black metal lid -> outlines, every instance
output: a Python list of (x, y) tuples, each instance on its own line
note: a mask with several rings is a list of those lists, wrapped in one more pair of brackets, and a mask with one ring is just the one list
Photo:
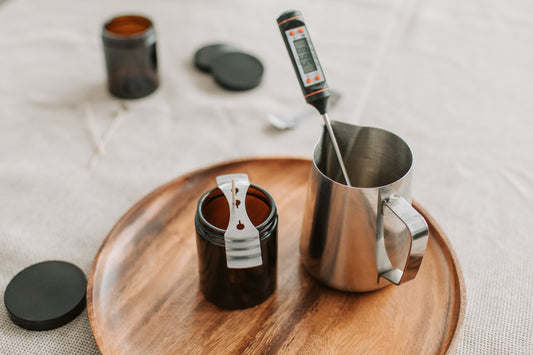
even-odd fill
[(86, 290), (87, 280), (82, 270), (73, 264), (61, 261), (45, 261), (28, 267), (17, 274), (9, 283), (4, 293), (4, 302), (10, 318), (16, 325), (29, 330), (48, 330), (57, 328), (69, 322), (75, 318), (84, 310), (86, 303)]
[(262, 79), (264, 69), (262, 64), (258, 59), (251, 55), (241, 52), (234, 52), (220, 55), (212, 64), (212, 73), (217, 83), (226, 89), (238, 91), (253, 89), (259, 85)]
[(195, 66), (200, 70), (207, 72), (211, 72), (213, 62), (219, 57), (224, 54), (231, 52), (237, 52), (241, 50), (231, 45), (222, 43), (216, 43), (202, 47), (195, 52), (194, 61)]

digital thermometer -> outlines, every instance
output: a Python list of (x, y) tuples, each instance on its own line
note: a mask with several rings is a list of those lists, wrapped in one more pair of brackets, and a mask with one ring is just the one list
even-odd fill
[(301, 12), (297, 10), (291, 10), (283, 13), (278, 17), (277, 22), (287, 49), (306, 102), (316, 108), (322, 116), (331, 141), (333, 146), (344, 178), (347, 186), (351, 186), (349, 178), (342, 157), (341, 153), (327, 114), (327, 104), (330, 94), (326, 80), (310, 37)]
[(308, 31), (300, 11), (294, 10), (284, 12), (278, 17), (277, 22), (287, 49), (305, 99), (307, 103), (313, 106), (322, 114), (326, 113), (327, 109), (327, 101), (330, 95), (329, 89), (322, 69)]

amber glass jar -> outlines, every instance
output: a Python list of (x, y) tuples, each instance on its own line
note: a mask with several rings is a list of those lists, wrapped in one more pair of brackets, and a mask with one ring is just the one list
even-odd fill
[(148, 18), (134, 15), (114, 17), (105, 23), (102, 30), (102, 36), (107, 73), (108, 88), (111, 94), (119, 98), (130, 99), (143, 97), (155, 91), (159, 84), (156, 48), (156, 34), (152, 23)]
[(204, 194), (199, 200), (195, 217), (196, 236), (200, 283), (200, 288), (206, 299), (220, 307), (231, 309), (239, 309), (251, 307), (261, 303), (269, 297), (276, 288), (277, 268), (277, 234), (278, 216), (274, 201), (268, 192), (258, 186), (251, 184), (247, 192), (245, 203), (247, 213), (251, 221), (259, 232), (262, 261), (262, 265), (256, 267), (241, 269), (231, 269), (227, 267), (224, 239), (225, 230), (229, 222), (229, 205), (222, 191), (217, 187)]

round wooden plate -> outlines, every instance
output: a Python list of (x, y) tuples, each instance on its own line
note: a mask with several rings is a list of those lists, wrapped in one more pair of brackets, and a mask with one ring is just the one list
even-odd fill
[[(399, 287), (391, 286), (375, 292), (360, 294), (340, 292), (324, 286), (309, 276), (299, 263), (299, 236), (310, 166), (310, 160), (291, 158), (259, 158), (225, 163), (197, 171), (176, 179), (159, 188), (134, 205), (118, 222), (102, 244), (93, 264), (88, 282), (87, 299), (89, 319), (98, 347), (103, 354), (164, 354), (279, 353), (430, 354), (445, 353), (454, 349), (462, 329), (465, 305), (465, 288), (459, 264), (445, 235), (432, 218), (418, 204), (413, 204), (427, 219), (431, 237), (417, 278)], [(229, 173), (248, 173), (250, 181), (268, 190), (276, 202), (279, 214), (278, 288), (272, 296), (259, 306), (244, 310), (230, 311), (220, 309), (208, 302), (199, 291), (194, 221), (196, 204), (201, 194), (216, 185), (215, 176)]]

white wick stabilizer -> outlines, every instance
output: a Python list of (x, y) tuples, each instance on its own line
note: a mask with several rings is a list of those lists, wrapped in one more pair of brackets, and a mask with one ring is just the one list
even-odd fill
[(255, 227), (248, 217), (245, 204), (245, 199), (250, 183), (247, 174), (229, 174), (216, 177), (217, 185), (224, 194), (228, 202), (230, 210), (229, 222), (224, 237), (226, 252), (227, 268), (238, 269), (256, 267), (262, 265), (259, 231)]

